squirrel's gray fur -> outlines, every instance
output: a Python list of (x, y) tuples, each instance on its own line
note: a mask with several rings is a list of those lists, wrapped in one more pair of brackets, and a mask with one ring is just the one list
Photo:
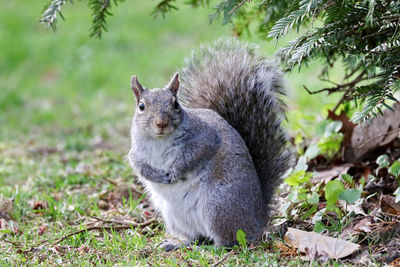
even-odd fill
[[(149, 90), (143, 88), (134, 75), (132, 79), (132, 87), (137, 100), (136, 110), (132, 123), (131, 135), (132, 141), (128, 158), (139, 179), (146, 187), (156, 208), (160, 211), (171, 234), (180, 239), (181, 244), (189, 244), (199, 238), (211, 239), (217, 245), (232, 245), (236, 243), (236, 233), (240, 228), (246, 233), (248, 241), (257, 241), (261, 236), (268, 218), (270, 201), (283, 173), (288, 167), (290, 153), (285, 148), (286, 136), (280, 122), (284, 119), (284, 105), (280, 98), (283, 93), (282, 74), (273, 64), (257, 54), (256, 48), (232, 39), (221, 39), (212, 45), (203, 47), (192, 55), (181, 72), (180, 82), (177, 73), (165, 88)], [(179, 243), (170, 241), (163, 244), (165, 249), (172, 249), (179, 246)]]

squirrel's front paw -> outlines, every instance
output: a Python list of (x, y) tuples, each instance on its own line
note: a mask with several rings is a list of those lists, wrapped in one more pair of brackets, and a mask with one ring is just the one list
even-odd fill
[(190, 242), (188, 241), (180, 241), (172, 239), (166, 239), (159, 245), (163, 250), (167, 252), (179, 249), (179, 248), (189, 246), (190, 244)]

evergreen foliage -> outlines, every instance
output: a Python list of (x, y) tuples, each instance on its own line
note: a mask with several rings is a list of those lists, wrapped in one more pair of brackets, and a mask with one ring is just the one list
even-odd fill
[[(396, 101), (392, 94), (400, 88), (400, 2), (387, 0), (237, 0), (223, 0), (217, 2), (215, 8), (216, 12), (210, 15), (211, 22), (221, 15), (223, 24), (233, 23), (234, 34), (239, 35), (248, 30), (251, 23), (257, 23), (259, 33), (264, 37), (278, 41), (294, 29), (298, 34), (297, 38), (288, 42), (281, 52), (283, 63), (288, 71), (306, 64), (313, 60), (322, 60), (323, 64), (321, 78), (328, 81), (330, 72), (335, 64), (343, 64), (345, 75), (341, 83), (331, 82), (334, 86), (311, 92), (306, 88), (311, 94), (325, 92), (329, 94), (338, 93), (342, 95), (334, 110), (344, 103), (353, 104), (359, 111), (354, 114), (352, 118), (354, 122), (360, 122), (371, 116), (382, 112), (383, 107), (390, 108), (390, 101)], [(90, 7), (93, 11), (93, 24), (91, 33), (93, 37), (101, 38), (102, 30), (106, 30), (106, 18), (110, 14), (111, 0), (87, 0)], [(41, 21), (55, 29), (58, 14), (62, 17), (60, 10), (63, 5), (72, 0), (52, 0), (43, 13)], [(164, 15), (168, 12), (177, 9), (174, 4), (177, 0), (163, 0), (155, 6), (153, 16)], [(194, 6), (203, 6), (209, 4), (209, 0), (190, 0), (185, 3)], [(114, 5), (125, 0), (113, 0)]]

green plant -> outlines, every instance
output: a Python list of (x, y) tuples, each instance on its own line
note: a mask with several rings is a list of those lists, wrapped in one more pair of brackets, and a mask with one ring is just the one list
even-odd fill
[[(397, 160), (393, 162), (393, 163), (390, 167), (388, 171), (391, 174), (397, 179), (400, 177), (400, 159), (397, 159)], [(400, 181), (399, 182), (400, 184)]]
[(245, 248), (247, 247), (247, 243), (246, 234), (243, 230), (239, 229), (236, 233), (236, 238), (240, 247)]

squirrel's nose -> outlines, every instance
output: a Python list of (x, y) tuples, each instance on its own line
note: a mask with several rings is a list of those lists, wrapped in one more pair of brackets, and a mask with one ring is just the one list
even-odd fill
[(155, 125), (160, 128), (164, 128), (168, 126), (169, 122), (168, 117), (166, 116), (160, 116), (155, 118)]

